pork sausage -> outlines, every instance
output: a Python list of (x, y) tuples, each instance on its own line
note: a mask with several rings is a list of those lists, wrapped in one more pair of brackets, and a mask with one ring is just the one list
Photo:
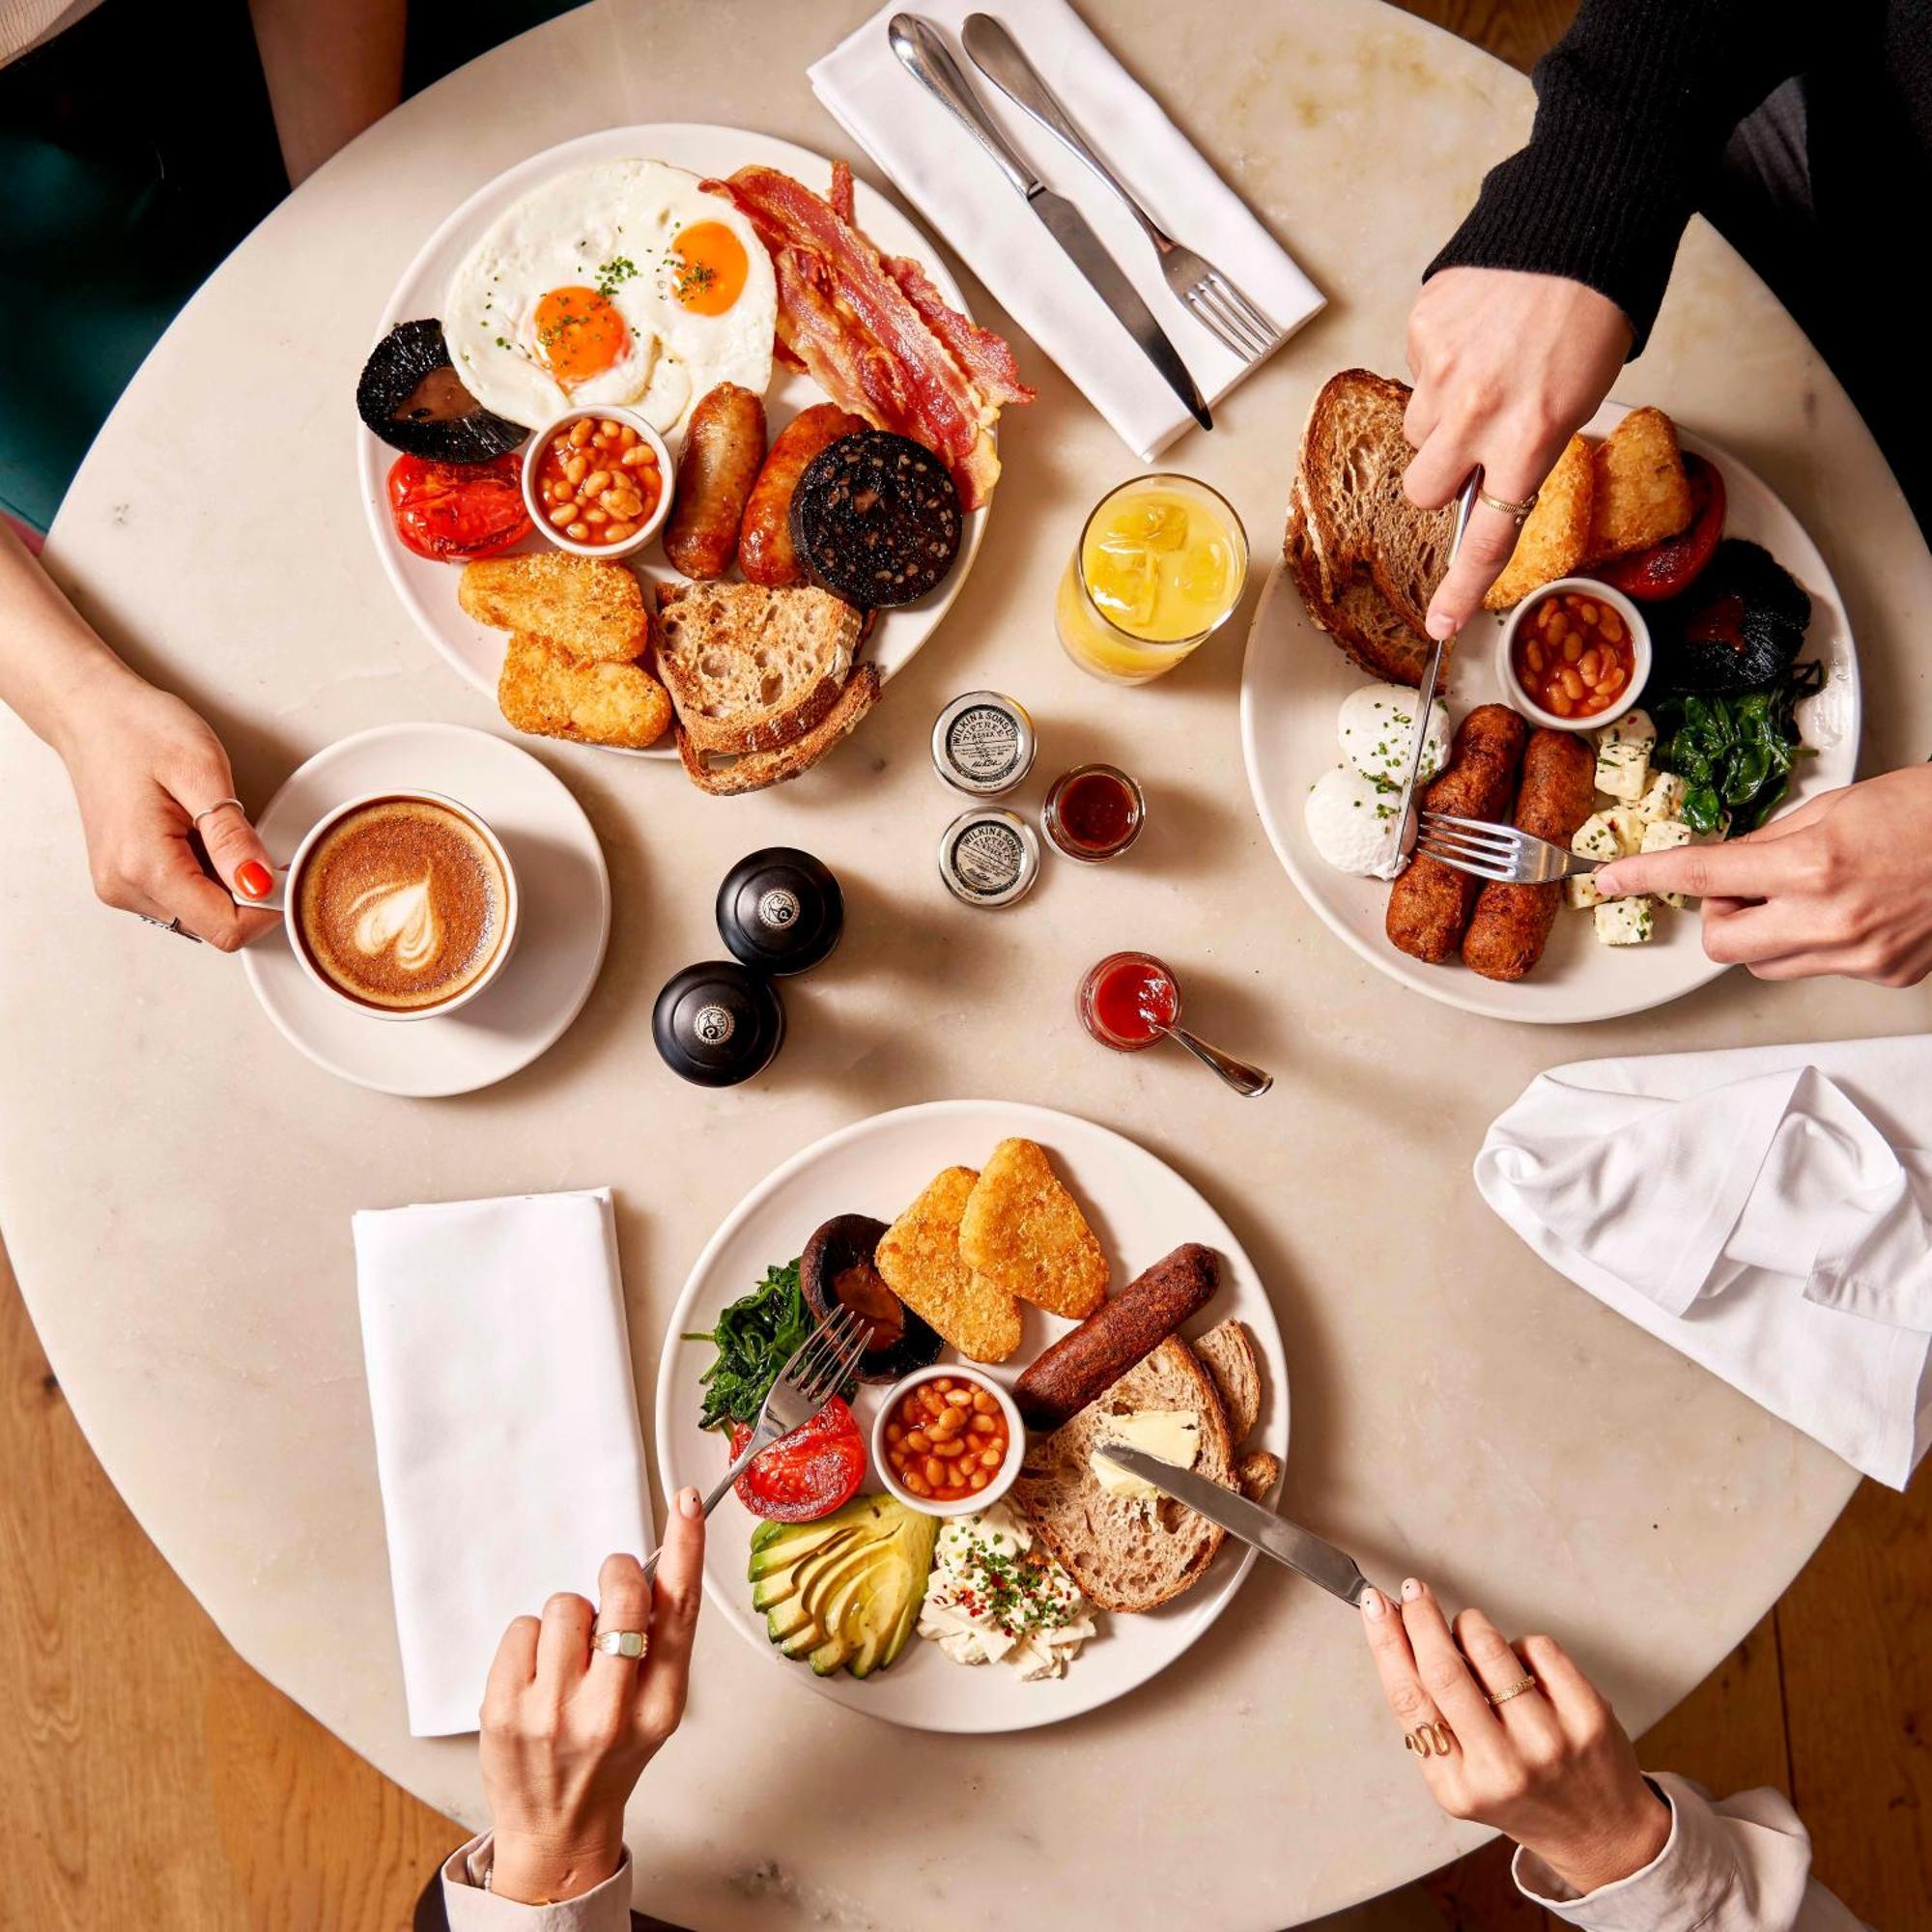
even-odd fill
[[(1488, 704), (1472, 708), (1456, 731), (1447, 767), (1421, 794), (1421, 804), (1431, 810), (1482, 820), (1500, 821), (1510, 809), (1528, 727), (1520, 716), (1505, 704)], [(1394, 882), (1387, 904), (1385, 927), (1390, 942), (1406, 953), (1431, 964), (1444, 963), (1455, 954), (1466, 929), (1481, 882), (1419, 854)]]
[(801, 411), (775, 440), (754, 483), (739, 533), (739, 564), (748, 582), (774, 587), (792, 587), (806, 582), (806, 573), (798, 561), (789, 529), (789, 509), (798, 481), (810, 460), (833, 441), (867, 427), (865, 419), (831, 402)]
[(1040, 1353), (1013, 1386), (1013, 1398), (1027, 1426), (1039, 1431), (1054, 1431), (1101, 1395), (1208, 1302), (1219, 1286), (1218, 1261), (1212, 1249), (1186, 1242), (1132, 1281), (1073, 1330)]
[[(1593, 811), (1595, 795), (1595, 756), (1589, 742), (1577, 733), (1539, 728), (1528, 740), (1514, 820), (1517, 827), (1568, 850), (1572, 837)], [(1561, 904), (1562, 884), (1525, 885), (1492, 883), (1482, 887), (1463, 947), (1463, 958), (1472, 970), (1493, 980), (1513, 982), (1525, 977), (1541, 958)]]
[(675, 494), (664, 539), (666, 557), (687, 578), (707, 582), (723, 577), (734, 559), (744, 511), (765, 453), (766, 427), (762, 399), (743, 386), (726, 383), (709, 389), (694, 410), (676, 469)]

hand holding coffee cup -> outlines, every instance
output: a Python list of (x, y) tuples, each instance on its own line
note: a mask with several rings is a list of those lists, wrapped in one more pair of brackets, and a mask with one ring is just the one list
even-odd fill
[(292, 948), (309, 976), (327, 991), (375, 1018), (401, 1020), (448, 1015), (485, 989), (501, 969), (516, 941), (520, 908), (515, 873), (501, 842), (480, 817), (454, 800), (425, 791), (391, 791), (352, 799), (323, 819), (301, 839), (279, 890), (264, 901), (285, 917)]
[[(273, 927), (274, 919), (257, 910), (273, 886), (267, 854), (238, 799), (227, 754), (210, 725), (182, 699), (147, 684), (115, 662), (101, 673), (102, 684), (92, 706), (76, 706), (75, 729), (53, 740), (67, 767), (82, 818), (95, 892), (103, 902), (232, 952)], [(211, 879), (201, 854), (219, 877)]]

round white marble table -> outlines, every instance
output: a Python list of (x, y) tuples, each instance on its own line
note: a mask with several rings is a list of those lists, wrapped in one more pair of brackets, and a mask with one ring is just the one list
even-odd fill
[[(354, 1293), (348, 1215), (363, 1205), (614, 1183), (639, 1399), (648, 1396), (668, 1309), (706, 1234), (753, 1179), (818, 1134), (882, 1107), (980, 1094), (1062, 1105), (1134, 1134), (1208, 1190), (1270, 1282), (1293, 1371), (1294, 1439), (1285, 1506), (1387, 1576), (1412, 1569), (1500, 1615), (1566, 1633), (1639, 1729), (1684, 1694), (1775, 1599), (1851, 1492), (1848, 1469), (1548, 1271), (1477, 1201), (1466, 1173), (1485, 1124), (1545, 1065), (1609, 1053), (1923, 1027), (1928, 999), (1836, 984), (1771, 988), (1736, 975), (1661, 1013), (1569, 1033), (1497, 1026), (1405, 995), (1327, 935), (1275, 867), (1246, 796), (1236, 732), (1239, 630), (1156, 689), (1114, 690), (1083, 678), (1053, 643), (1051, 586), (1088, 504), (1134, 464), (1097, 418), (1021, 339), (1039, 403), (1009, 416), (1005, 478), (981, 557), (952, 616), (855, 742), (808, 782), (740, 802), (701, 798), (671, 767), (539, 745), (595, 819), (614, 874), (616, 923), (600, 987), (561, 1045), (508, 1084), (463, 1100), (402, 1102), (336, 1083), (275, 1035), (230, 962), (93, 903), (71, 806), (53, 758), (0, 717), (10, 912), (0, 934), (0, 1219), (45, 1347), (86, 1434), (137, 1517), (242, 1655), (384, 1772), (460, 1819), (480, 1818), (474, 1746), (406, 1735)], [(355, 485), (351, 391), (375, 314), (421, 236), (477, 184), (537, 148), (616, 121), (714, 118), (844, 153), (803, 70), (867, 11), (867, 0), (605, 1), (498, 50), (401, 109), (305, 185), (213, 276), (140, 372), (80, 473), (48, 549), (48, 565), (131, 661), (209, 711), (255, 802), (320, 745), (385, 720), (497, 721), (409, 625), (372, 554)], [(1264, 1564), (1206, 1641), (1144, 1691), (1056, 1733), (961, 1742), (893, 1731), (806, 1694), (715, 1620), (701, 1634), (689, 1724), (646, 1778), (632, 1815), (640, 1901), (692, 1926), (905, 1925), (949, 1900), (987, 1926), (1276, 1927), (1396, 1885), (1476, 1842), (1435, 1813), (1381, 1708), (1350, 1614)], [(1402, 367), (1403, 320), (1419, 268), (1530, 117), (1528, 85), (1485, 56), (1370, 0), (1089, 0), (1088, 12), (1330, 293), (1330, 309), (1174, 455), (1231, 494), (1269, 557), (1306, 401), (1337, 366)], [(1655, 344), (1622, 384), (1734, 450), (1783, 492), (1824, 550), (1846, 597), (1868, 680), (1867, 769), (1902, 763), (1932, 746), (1932, 697), (1912, 632), (1932, 609), (1932, 563), (1858, 417), (1784, 315), (1712, 233), (1690, 237)], [(931, 851), (953, 804), (928, 770), (923, 741), (943, 700), (976, 684), (1019, 694), (1041, 726), (1040, 778), (1078, 758), (1116, 757), (1147, 782), (1152, 829), (1127, 865), (1091, 872), (1060, 864), (1014, 912), (971, 914), (943, 894)], [(789, 993), (794, 1036), (766, 1078), (724, 1094), (679, 1085), (649, 1047), (650, 998), (676, 966), (715, 952), (711, 892), (741, 852), (781, 839), (815, 849), (846, 881), (851, 930), (835, 963)], [(1265, 1101), (1238, 1102), (1179, 1055), (1109, 1056), (1077, 1030), (1070, 993), (1087, 963), (1117, 945), (1151, 946), (1181, 971), (1200, 1026), (1281, 1074)], [(230, 462), (252, 448), (281, 459), (270, 488), (235, 487)], [(896, 1795), (943, 1779), (944, 1821)]]

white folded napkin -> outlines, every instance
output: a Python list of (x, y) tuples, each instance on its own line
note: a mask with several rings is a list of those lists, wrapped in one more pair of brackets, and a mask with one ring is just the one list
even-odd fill
[(473, 1732), (489, 1664), (506, 1625), (562, 1589), (595, 1598), (599, 1564), (612, 1550), (649, 1553), (652, 1524), (609, 1189), (360, 1211), (353, 1217), (363, 1342), (412, 1736)]
[(1876, 1479), (1902, 1489), (1932, 1435), (1932, 1038), (1904, 1037), (1577, 1063), (1540, 1076), (1492, 1127), (1474, 1167), (1477, 1186), (1493, 1209), (1558, 1270)]
[[(1236, 194), (1064, 0), (915, 0), (912, 10), (942, 31), (986, 110), (1047, 185), (1074, 201), (1160, 324), (1211, 406), (1236, 385), (1247, 370), (1164, 285), (1155, 252), (1120, 200), (1051, 133), (1016, 107), (974, 68), (959, 45), (959, 29), (974, 11), (1000, 18), (1099, 153), (1171, 235), (1223, 270), (1282, 330), (1290, 334), (1322, 307), (1324, 298)], [(900, 8), (890, 4), (809, 71), (814, 92), (910, 202), (1139, 456), (1151, 459), (1193, 422), (1182, 404), (972, 136), (902, 67), (888, 43), (888, 21)]]

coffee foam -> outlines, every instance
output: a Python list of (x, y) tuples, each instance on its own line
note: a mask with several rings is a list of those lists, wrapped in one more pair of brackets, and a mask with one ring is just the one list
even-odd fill
[(362, 1004), (391, 1011), (428, 1009), (456, 998), (489, 969), (501, 946), (507, 907), (507, 881), (487, 840), (462, 817), (440, 804), (390, 798), (358, 808), (326, 832), (303, 864), (297, 898), (297, 929), (313, 964), (332, 985)]

